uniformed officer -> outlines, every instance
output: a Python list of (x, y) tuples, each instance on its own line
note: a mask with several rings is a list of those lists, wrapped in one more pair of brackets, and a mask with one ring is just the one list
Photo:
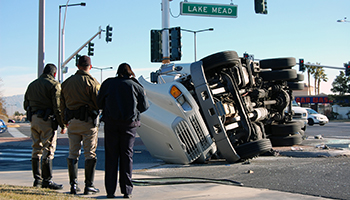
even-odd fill
[[(33, 144), (32, 145), (32, 168), (34, 180), (33, 186), (36, 187), (42, 186), (43, 188), (58, 189), (64, 188), (61, 184), (57, 184), (52, 181), (52, 162), (56, 148), (57, 132), (57, 126), (60, 125), (62, 134), (66, 133), (66, 128), (61, 119), (60, 100), (61, 87), (59, 82), (55, 80), (55, 77), (57, 69), (54, 64), (47, 64), (44, 69), (43, 74), (37, 79), (29, 84), (24, 97), (24, 108), (27, 112), (27, 117), (30, 122), (31, 120), (31, 136)], [(40, 172), (40, 159), (42, 156), (42, 164), (41, 168), (42, 176)]]
[(118, 168), (118, 159), (119, 161), (119, 180), (121, 192), (124, 198), (129, 198), (132, 193), (133, 187), (131, 180), (132, 176), (133, 156), (133, 149), (137, 127), (140, 126), (140, 114), (148, 109), (149, 106), (148, 101), (143, 88), (139, 82), (134, 77), (134, 73), (131, 69), (130, 65), (126, 63), (122, 63), (117, 70), (117, 77), (113, 78), (110, 78), (103, 82), (98, 98), (98, 104), (100, 109), (103, 109), (102, 119), (105, 123), (104, 128), (105, 138), (105, 186), (108, 198), (114, 198), (114, 194), (117, 186)]
[(89, 72), (92, 67), (90, 57), (84, 55), (79, 58), (77, 72), (62, 83), (61, 102), (61, 108), (64, 112), (63, 121), (68, 126), (69, 146), (69, 155), (67, 159), (68, 169), (71, 188), (69, 193), (74, 194), (80, 191), (77, 185), (77, 181), (78, 161), (82, 145), (81, 142), (83, 142), (84, 155), (85, 159), (85, 185), (84, 194), (99, 193), (99, 189), (95, 188), (93, 184), (95, 170), (97, 158), (95, 152), (97, 147), (98, 133), (98, 126), (94, 123), (96, 118), (98, 118), (98, 109), (96, 100), (100, 85), (96, 79), (91, 76)]

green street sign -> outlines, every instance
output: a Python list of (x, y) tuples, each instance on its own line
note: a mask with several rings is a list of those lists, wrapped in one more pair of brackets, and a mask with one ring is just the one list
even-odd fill
[(180, 2), (181, 14), (182, 15), (192, 15), (199, 16), (216, 17), (220, 17), (237, 18), (237, 5), (212, 4), (194, 3), (188, 2)]

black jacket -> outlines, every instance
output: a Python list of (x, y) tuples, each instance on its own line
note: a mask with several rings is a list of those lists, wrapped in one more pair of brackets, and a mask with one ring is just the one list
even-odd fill
[(126, 124), (131, 124), (129, 123), (140, 121), (140, 113), (141, 113), (147, 110), (149, 106), (147, 98), (144, 90), (140, 83), (136, 79), (132, 78), (128, 78), (114, 77), (115, 78), (110, 78), (104, 81), (101, 86), (97, 99), (97, 102), (99, 109), (103, 109), (102, 120), (109, 118), (120, 122)]

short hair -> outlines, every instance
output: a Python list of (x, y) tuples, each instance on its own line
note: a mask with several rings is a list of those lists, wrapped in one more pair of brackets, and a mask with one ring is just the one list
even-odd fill
[(89, 57), (85, 55), (81, 56), (79, 59), (78, 66), (85, 68), (86, 68), (91, 65), (91, 61), (90, 57)]
[(43, 74), (49, 74), (53, 76), (55, 76), (53, 75), (57, 72), (57, 68), (54, 64), (50, 63), (46, 65), (43, 71)]
[(120, 77), (127, 77), (127, 78), (131, 76), (135, 77), (135, 75), (131, 68), (129, 64), (125, 63), (123, 63), (119, 65), (117, 72), (117, 76)]

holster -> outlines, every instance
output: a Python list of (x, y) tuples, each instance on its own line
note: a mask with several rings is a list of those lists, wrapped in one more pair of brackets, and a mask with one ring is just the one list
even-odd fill
[(49, 119), (50, 115), (54, 114), (53, 113), (52, 109), (51, 108), (47, 108), (44, 113), (43, 118), (44, 121), (47, 121)]
[(53, 114), (51, 117), (50, 115), (51, 125), (52, 128), (55, 132), (58, 128), (58, 124), (59, 125), (57, 120), (55, 116)]
[(32, 120), (32, 113), (31, 108), (29, 105), (26, 109), (27, 113), (26, 111), (26, 116), (27, 120), (31, 122)]

